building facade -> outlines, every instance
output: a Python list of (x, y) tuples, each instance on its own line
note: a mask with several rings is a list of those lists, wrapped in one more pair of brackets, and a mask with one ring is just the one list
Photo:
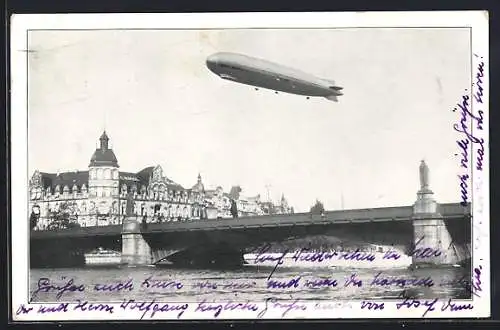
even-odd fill
[[(109, 138), (104, 131), (100, 138), (100, 144), (93, 154), (87, 170), (59, 173), (50, 173), (35, 171), (29, 183), (30, 198), (29, 202), (30, 212), (36, 215), (36, 224), (33, 229), (48, 229), (58, 214), (65, 213), (70, 221), (81, 226), (101, 226), (121, 224), (125, 216), (128, 196), (132, 196), (132, 213), (148, 222), (183, 221), (198, 219), (231, 218), (231, 199), (236, 202), (239, 216), (264, 215), (270, 213), (258, 196), (247, 198), (240, 195), (241, 187), (233, 187), (230, 193), (224, 193), (222, 187), (218, 187), (214, 190), (205, 190), (200, 174), (192, 188), (185, 188), (164, 175), (161, 166), (146, 167), (138, 172), (126, 172), (120, 171), (117, 158), (109, 145)], [(278, 207), (281, 213), (291, 213), (284, 196)]]

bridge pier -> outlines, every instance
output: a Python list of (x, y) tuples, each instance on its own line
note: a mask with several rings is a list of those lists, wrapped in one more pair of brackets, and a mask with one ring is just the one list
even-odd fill
[(450, 265), (457, 262), (455, 247), (442, 215), (437, 210), (438, 205), (433, 197), (433, 193), (428, 186), (428, 168), (423, 160), (420, 166), (420, 174), (421, 188), (417, 194), (417, 200), (413, 207), (413, 215), (412, 220), (414, 231), (414, 246), (411, 252), (412, 256), (413, 265), (417, 266), (432, 265)]
[(123, 264), (132, 265), (149, 265), (152, 261), (151, 249), (148, 243), (144, 238), (141, 231), (141, 225), (135, 216), (128, 216), (124, 218), (122, 230), (122, 254), (121, 259)]

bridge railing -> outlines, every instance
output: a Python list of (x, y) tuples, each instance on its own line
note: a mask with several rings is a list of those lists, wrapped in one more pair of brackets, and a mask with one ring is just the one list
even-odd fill
[(438, 212), (442, 214), (443, 216), (448, 217), (458, 216), (465, 215), (470, 215), (471, 213), (471, 205), (469, 202), (466, 207), (459, 203), (444, 203), (438, 205)]
[(343, 223), (383, 222), (392, 221), (407, 221), (411, 219), (412, 213), (412, 206), (400, 207), (372, 209), (352, 210), (330, 211), (320, 215), (314, 215), (310, 213), (301, 213), (259, 216), (243, 217), (228, 219), (211, 219), (197, 220), (182, 222), (150, 223), (146, 226), (148, 232), (162, 231), (166, 232), (170, 231), (193, 230), (230, 229), (261, 227), (270, 227), (295, 226), (316, 224)]

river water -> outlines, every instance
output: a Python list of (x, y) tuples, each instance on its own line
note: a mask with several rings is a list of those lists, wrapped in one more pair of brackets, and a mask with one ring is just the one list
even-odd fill
[[(119, 267), (97, 268), (86, 267), (78, 268), (43, 269), (30, 269), (30, 292), (32, 293), (44, 283), (40, 278), (47, 278), (52, 286), (64, 287), (70, 280), (73, 286), (80, 286), (80, 290), (63, 292), (58, 298), (59, 290), (53, 288), (49, 290), (40, 290), (31, 296), (34, 302), (74, 301), (79, 300), (106, 302), (122, 302), (129, 299), (140, 301), (190, 302), (211, 301), (262, 301), (271, 297), (286, 299), (317, 300), (348, 300), (397, 298), (406, 295), (417, 298), (455, 298), (463, 299), (470, 298), (470, 270), (464, 268), (406, 269), (379, 270), (367, 269), (305, 269), (277, 268), (271, 279), (289, 285), (285, 288), (269, 288), (268, 278), (273, 269), (272, 267), (256, 267), (244, 266), (234, 269), (190, 269), (171, 266), (160, 267)], [(387, 284), (379, 281), (378, 285), (373, 283), (373, 278), (380, 272), (379, 278), (415, 279), (428, 279), (425, 281)], [(115, 286), (113, 290), (107, 289), (101, 285)]]

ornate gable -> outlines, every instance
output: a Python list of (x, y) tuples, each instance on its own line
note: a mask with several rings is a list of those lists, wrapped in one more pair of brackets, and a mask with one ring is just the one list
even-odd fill
[(163, 173), (162, 169), (160, 165), (158, 165), (153, 169), (152, 176), (150, 182), (159, 182), (159, 181), (163, 182)]
[(42, 177), (41, 173), (37, 170), (36, 170), (33, 175), (30, 181), (30, 186), (33, 187), (40, 187), (42, 184)]

